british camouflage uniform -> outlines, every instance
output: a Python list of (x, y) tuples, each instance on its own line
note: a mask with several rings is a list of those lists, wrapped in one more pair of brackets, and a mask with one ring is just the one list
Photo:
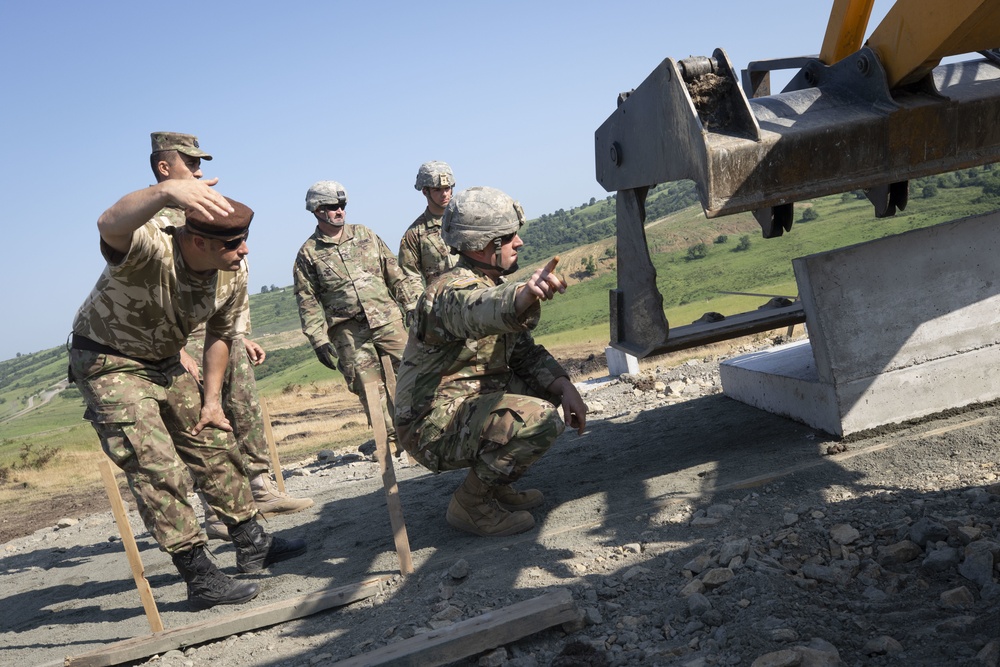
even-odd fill
[(538, 323), (541, 308), (537, 302), (518, 318), (514, 300), (519, 283), (503, 281), (498, 285), (473, 269), (463, 256), (456, 267), (431, 284), (420, 299), (396, 386), (396, 426), (400, 444), (423, 465), (434, 472), (471, 467), (479, 478), (489, 484), (508, 484), (519, 478), (550, 446), (565, 427), (556, 407), (557, 399), (545, 390), (557, 378), (569, 375), (543, 347), (535, 343), (530, 332)]
[(400, 308), (416, 301), (420, 284), (402, 272), (395, 257), (384, 243), (373, 231), (362, 225), (345, 224), (338, 241), (326, 235), (318, 228), (298, 251), (293, 271), (295, 291), (303, 332), (314, 349), (330, 341), (337, 352), (337, 368), (343, 375), (350, 391), (358, 396), (370, 421), (370, 409), (364, 393), (364, 379), (375, 373), (379, 378), (381, 408), (391, 444), (396, 441), (392, 417), (387, 405), (385, 385), (381, 370), (380, 354), (388, 356), (395, 371), (399, 366), (406, 343), (406, 335)]
[(170, 221), (180, 212), (166, 208), (132, 234), (130, 250), (123, 255), (100, 243), (107, 264), (96, 285), (75, 316), (69, 369), (87, 404), (87, 416), (99, 435), (104, 452), (124, 471), (147, 529), (168, 553), (185, 552), (204, 543), (196, 514), (189, 501), (191, 475), (225, 523), (231, 526), (251, 519), (256, 511), (241, 456), (230, 433), (208, 426), (196, 436), (190, 432), (200, 419), (202, 400), (197, 380), (181, 366), (179, 352), (195, 328), (204, 321), (210, 334), (242, 346), (239, 339), (248, 333), (249, 316), (246, 265), (236, 272), (216, 271), (205, 277), (187, 270)]
[[(438, 276), (454, 267), (457, 263), (457, 255), (451, 253), (450, 248), (442, 241), (440, 233), (441, 225), (441, 216), (433, 216), (428, 208), (408, 227), (401, 240), (398, 256), (399, 267), (408, 275), (419, 277), (425, 286), (429, 284)], [(413, 310), (416, 305), (415, 301), (405, 308), (406, 312)]]
[[(238, 446), (244, 457), (245, 468), (250, 479), (270, 471), (269, 451), (264, 430), (264, 417), (257, 390), (253, 368), (241, 341), (235, 341), (231, 347), (230, 356), (223, 381), (222, 394), (222, 403), (226, 416), (230, 421)], [(206, 327), (203, 322), (194, 329), (185, 346), (187, 353), (200, 364), (203, 355)], [(163, 228), (169, 227), (176, 228), (185, 224), (183, 209), (169, 207), (164, 209), (153, 220)], [(249, 299), (245, 316), (249, 322)]]
[[(226, 416), (230, 421), (238, 446), (244, 457), (244, 462), (248, 477), (252, 479), (262, 474), (269, 474), (271, 463), (264, 427), (264, 416), (257, 389), (255, 374), (242, 341), (233, 341), (222, 387), (222, 405)], [(202, 359), (205, 337), (205, 328), (201, 326), (193, 332), (185, 348), (190, 356), (197, 360)]]

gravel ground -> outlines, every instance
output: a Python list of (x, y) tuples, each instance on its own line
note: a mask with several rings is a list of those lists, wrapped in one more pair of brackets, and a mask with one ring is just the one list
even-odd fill
[[(310, 461), (285, 471), (289, 491), (316, 499), (314, 508), (267, 522), (270, 532), (307, 538), (311, 550), (259, 577), (263, 593), (245, 606), (191, 612), (178, 574), (131, 514), (149, 579), (166, 628), (177, 628), (303, 594), (383, 575), (391, 578), (373, 598), (290, 622), (134, 662), (170, 666), (326, 665), (557, 589), (570, 589), (583, 620), (575, 627), (554, 627), (459, 662), (463, 665), (530, 667), (545, 665), (811, 666), (946, 665), (996, 666), (1000, 660), (1000, 471), (996, 444), (999, 422), (994, 404), (837, 440), (804, 426), (722, 397), (716, 358), (582, 384), (592, 411), (586, 434), (566, 433), (521, 482), (544, 490), (547, 502), (534, 513), (539, 526), (524, 535), (495, 539), (475, 538), (450, 529), (442, 515), (463, 473), (432, 474), (414, 465), (397, 471), (416, 573), (400, 578), (377, 465), (359, 453)], [(45, 665), (149, 632), (110, 511), (52, 525), (0, 545), (0, 664)], [(211, 546), (223, 571), (235, 572), (232, 546), (214, 541)]]

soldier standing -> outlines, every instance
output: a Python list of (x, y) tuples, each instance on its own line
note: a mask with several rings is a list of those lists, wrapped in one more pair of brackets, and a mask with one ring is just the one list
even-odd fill
[(384, 377), (381, 370), (380, 355), (389, 356), (394, 370), (398, 367), (407, 340), (400, 309), (415, 302), (420, 290), (419, 279), (404, 274), (386, 245), (373, 231), (362, 225), (346, 224), (347, 193), (339, 182), (321, 180), (310, 187), (306, 195), (306, 209), (314, 215), (318, 227), (298, 251), (293, 270), (295, 290), (303, 332), (308, 339), (321, 363), (342, 373), (350, 391), (358, 396), (369, 418), (373, 407), (368, 405), (364, 390), (365, 378), (376, 373), (380, 380), (380, 405), (386, 425), (391, 449), (398, 456), (402, 450), (397, 447), (392, 415), (388, 410)]
[[(271, 465), (265, 432), (264, 419), (253, 368), (264, 361), (266, 354), (261, 346), (247, 338), (231, 346), (231, 354), (222, 389), (222, 402), (225, 415), (230, 422), (245, 466), (255, 504), (265, 517), (297, 512), (312, 506), (314, 502), (307, 498), (296, 498), (279, 490), (269, 474)], [(201, 160), (212, 160), (212, 156), (200, 148), (197, 136), (173, 132), (153, 132), (151, 136), (150, 166), (158, 183), (170, 179), (202, 179)], [(181, 349), (181, 364), (200, 381), (201, 373), (197, 359), (202, 359), (205, 337), (205, 325), (200, 325), (192, 332), (185, 349)], [(202, 495), (206, 535), (211, 539), (230, 540), (228, 529)], [(175, 227), (184, 224), (182, 209), (167, 207), (162, 218)]]
[[(249, 318), (245, 257), (252, 210), (212, 190), (218, 180), (170, 179), (126, 195), (101, 215), (97, 225), (107, 266), (75, 317), (70, 348), (70, 373), (86, 400), (88, 417), (98, 434), (104, 451), (125, 473), (146, 528), (168, 554), (187, 583), (188, 600), (197, 608), (246, 602), (258, 594), (258, 584), (229, 578), (207, 557), (198, 519), (188, 499), (191, 476), (226, 524), (237, 551), (236, 561), (239, 572), (253, 572), (306, 551), (304, 540), (284, 540), (267, 534), (254, 518), (257, 513), (239, 453), (221, 404), (222, 383), (233, 342), (247, 333)], [(203, 395), (194, 377), (180, 363), (180, 352), (193, 329), (206, 322)], [(179, 213), (184, 210), (184, 224), (178, 227), (167, 223)]]
[[(457, 256), (453, 255), (441, 239), (440, 232), (442, 216), (452, 197), (455, 182), (451, 168), (446, 162), (430, 161), (421, 165), (416, 176), (415, 189), (422, 193), (427, 203), (425, 210), (408, 228), (401, 239), (398, 257), (400, 268), (408, 275), (419, 276), (425, 287), (439, 275), (452, 268), (457, 263)], [(404, 309), (407, 314), (407, 327), (411, 324), (412, 313), (416, 305), (414, 301)]]
[[(508, 282), (504, 277), (517, 270), (517, 251), (523, 244), (517, 232), (525, 220), (520, 206), (506, 194), (493, 188), (473, 187), (457, 194), (447, 207), (442, 222), (442, 239), (459, 257), (457, 266), (432, 283), (420, 298), (399, 373), (396, 398), (396, 426), (400, 443), (415, 459), (433, 472), (469, 468), (468, 474), (447, 505), (446, 519), (453, 527), (481, 536), (513, 535), (534, 527), (534, 518), (527, 510), (540, 505), (544, 500), (540, 490), (516, 490), (511, 486), (551, 445), (567, 424), (583, 433), (588, 409), (563, 367), (542, 347), (534, 342), (530, 332), (540, 320), (540, 302), (565, 291), (565, 284), (553, 273), (554, 263), (535, 271), (526, 282)], [(561, 420), (556, 406), (561, 404), (564, 416)]]

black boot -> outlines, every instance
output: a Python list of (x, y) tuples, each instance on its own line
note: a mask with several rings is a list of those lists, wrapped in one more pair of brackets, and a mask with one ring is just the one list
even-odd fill
[(189, 603), (198, 610), (221, 604), (240, 604), (255, 598), (260, 590), (257, 583), (234, 580), (222, 573), (208, 557), (203, 546), (199, 545), (190, 550), (172, 554), (172, 560), (186, 582)]
[(267, 534), (254, 518), (230, 528), (230, 534), (233, 542), (237, 549), (237, 570), (242, 573), (256, 572), (275, 563), (300, 555), (306, 551), (306, 542), (300, 539), (287, 540)]

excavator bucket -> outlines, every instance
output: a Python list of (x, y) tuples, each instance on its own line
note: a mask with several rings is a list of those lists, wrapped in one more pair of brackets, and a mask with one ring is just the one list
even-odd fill
[[(805, 321), (800, 307), (793, 306), (669, 330), (643, 230), (645, 193), (655, 184), (686, 179), (694, 181), (707, 218), (752, 211), (767, 239), (791, 230), (794, 202), (859, 189), (866, 191), (881, 218), (907, 206), (908, 180), (1000, 161), (1000, 23), (1000, 0), (956, 0), (955, 4), (916, 0), (899, 0), (865, 46), (829, 65), (815, 56), (752, 64), (743, 74), (744, 88), (724, 50), (716, 49), (712, 56), (663, 61), (635, 90), (620, 95), (617, 108), (595, 133), (596, 177), (606, 191), (618, 191), (618, 288), (611, 293), (611, 345), (640, 357), (694, 346)], [(766, 71), (793, 65), (799, 70), (782, 93), (769, 95)], [(981, 58), (934, 66), (942, 56), (979, 51)], [(900, 38), (901, 26), (920, 34)], [(866, 23), (868, 15), (864, 8), (857, 13)], [(857, 34), (856, 26), (837, 34)], [(919, 21), (902, 21), (912, 13)]]

